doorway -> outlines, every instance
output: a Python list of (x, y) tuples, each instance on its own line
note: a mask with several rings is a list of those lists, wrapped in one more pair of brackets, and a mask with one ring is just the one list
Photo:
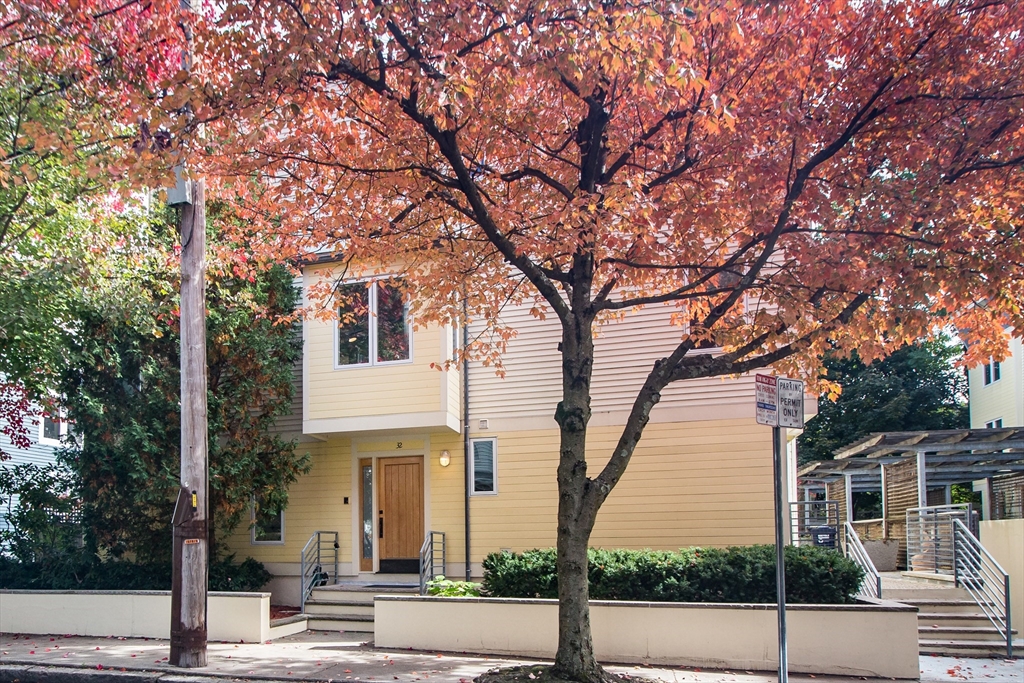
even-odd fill
[(424, 456), (419, 456), (360, 458), (359, 463), (360, 571), (374, 571), (374, 551), (378, 554), (377, 573), (401, 573), (416, 574), (419, 570), (419, 552), (424, 536)]

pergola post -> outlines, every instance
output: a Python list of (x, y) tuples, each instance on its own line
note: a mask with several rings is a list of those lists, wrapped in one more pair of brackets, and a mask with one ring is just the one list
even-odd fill
[(844, 474), (844, 481), (846, 505), (846, 521), (853, 523), (854, 519), (853, 491), (852, 482), (852, 474)]
[(880, 465), (880, 472), (881, 494), (882, 537), (883, 540), (888, 540), (889, 535), (888, 514), (887, 485), (887, 479), (886, 466)]
[(918, 500), (918, 507), (922, 508), (927, 506), (927, 491), (926, 468), (926, 457), (925, 452), (920, 450), (916, 452), (917, 466)]

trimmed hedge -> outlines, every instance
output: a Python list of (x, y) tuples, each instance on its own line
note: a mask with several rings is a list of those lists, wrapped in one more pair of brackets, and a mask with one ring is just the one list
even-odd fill
[[(101, 561), (97, 556), (82, 552), (81, 553), (50, 557), (39, 562), (23, 563), (11, 558), (0, 556), (0, 588), (40, 590), (171, 590), (171, 572), (170, 564), (143, 564), (120, 560)], [(208, 570), (209, 591), (258, 591), (269, 582), (272, 576), (261, 563), (249, 557), (238, 564), (232, 555), (211, 563)]]
[[(726, 548), (691, 548), (675, 551), (589, 549), (589, 582), (591, 599), (664, 602), (775, 603), (775, 546), (758, 545)], [(787, 604), (849, 604), (854, 602), (864, 575), (861, 567), (834, 550), (824, 548), (786, 546), (785, 551)], [(495, 597), (535, 598), (557, 598), (556, 554), (554, 548), (516, 553), (492, 553), (484, 559), (484, 594)]]

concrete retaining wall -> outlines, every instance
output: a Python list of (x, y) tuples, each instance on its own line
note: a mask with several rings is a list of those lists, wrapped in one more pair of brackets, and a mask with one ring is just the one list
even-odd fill
[[(777, 619), (775, 605), (664, 603), (593, 601), (590, 608), (596, 654), (602, 662), (637, 663), (772, 671), (777, 668)], [(465, 652), (552, 658), (557, 644), (557, 601), (484, 598), (449, 598), (406, 596), (379, 596), (375, 598), (375, 641), (376, 647)], [(917, 679), (919, 673), (917, 609), (891, 602), (873, 601), (849, 606), (792, 605), (787, 608), (789, 668), (795, 672)]]
[(1008, 520), (984, 521), (980, 523), (980, 541), (993, 557), (1010, 577), (1011, 617), (1011, 627), (1024, 633), (1024, 519), (1011, 519)]
[[(109, 636), (170, 638), (170, 591), (52, 591), (4, 590), (0, 593), (0, 633), (67, 634), (87, 636)], [(208, 599), (208, 636), (211, 641), (262, 642), (270, 638), (270, 593), (212, 592)]]

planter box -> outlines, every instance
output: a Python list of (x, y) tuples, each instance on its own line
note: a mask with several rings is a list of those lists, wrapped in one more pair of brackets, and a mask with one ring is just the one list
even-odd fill
[(865, 550), (875, 566), (876, 570), (880, 572), (895, 572), (898, 568), (899, 550), (900, 542), (897, 540), (864, 540), (863, 543)]
[[(777, 667), (777, 619), (775, 605), (666, 603), (591, 601), (591, 619), (596, 655), (603, 662), (775, 671)], [(408, 596), (376, 596), (375, 601), (375, 646), (383, 648), (405, 648), (546, 658), (553, 658), (557, 642), (557, 601), (533, 599), (451, 598)], [(917, 609), (888, 601), (865, 601), (855, 605), (790, 605), (787, 609), (789, 667), (794, 672), (916, 679), (919, 675)]]
[[(171, 598), (169, 591), (59, 591), (1, 590), (0, 595), (0, 632), (7, 633), (140, 637), (168, 639), (170, 631)], [(208, 596), (208, 637), (210, 641), (262, 642), (270, 638), (270, 593), (211, 592)]]

